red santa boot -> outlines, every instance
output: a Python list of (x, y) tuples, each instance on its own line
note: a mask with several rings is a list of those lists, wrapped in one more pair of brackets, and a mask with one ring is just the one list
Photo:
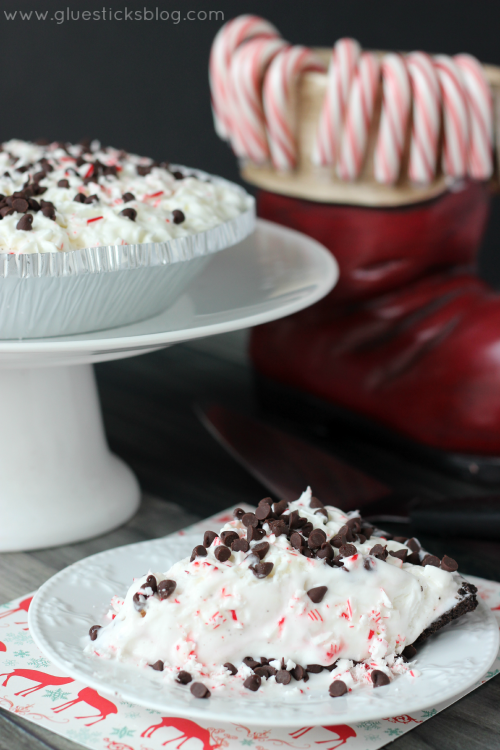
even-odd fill
[(259, 216), (305, 232), (325, 245), (335, 256), (341, 269), (339, 284), (324, 300), (298, 314), (253, 329), (251, 339), (251, 357), (268, 404), (278, 392), (281, 404), (285, 393), (323, 421), (348, 415), (367, 430), (462, 475), (488, 482), (500, 482), (500, 296), (476, 276), (474, 262), (488, 217), (489, 189), (481, 183), (468, 182), (430, 202), (396, 209), (368, 208), (317, 203), (262, 191), (259, 196)]

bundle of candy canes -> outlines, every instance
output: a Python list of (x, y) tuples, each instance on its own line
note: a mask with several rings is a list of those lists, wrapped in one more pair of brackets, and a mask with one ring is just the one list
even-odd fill
[[(380, 55), (363, 51), (355, 40), (343, 37), (333, 48), (327, 76), (327, 85), (311, 156), (314, 164), (333, 169), (341, 180), (356, 180), (365, 166), (370, 133), (376, 127), (372, 174), (379, 183), (394, 184), (406, 167), (410, 181), (429, 185), (439, 173), (455, 178), (469, 176), (478, 180), (490, 179), (493, 171), (493, 113), (492, 96), (481, 65), (474, 57), (464, 54), (453, 57), (416, 52), (406, 55), (391, 53)], [(296, 91), (300, 76), (308, 71), (327, 72), (322, 62), (309, 48), (287, 44), (273, 25), (258, 16), (244, 15), (227, 22), (215, 37), (210, 58), (210, 80), (215, 128), (220, 137), (229, 141), (238, 158), (260, 164), (271, 162), (276, 170), (293, 170), (297, 164)]]

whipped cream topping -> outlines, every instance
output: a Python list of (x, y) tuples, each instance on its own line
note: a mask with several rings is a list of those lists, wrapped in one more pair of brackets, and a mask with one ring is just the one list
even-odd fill
[[(284, 532), (276, 536), (276, 521), (260, 523), (266, 536), (249, 542), (249, 550), (235, 551), (223, 544), (224, 532), (233, 532), (233, 539), (252, 537), (241, 516), (226, 524), (205, 551), (196, 546), (192, 556), (174, 564), (166, 573), (153, 571), (135, 580), (123, 600), (115, 596), (107, 623), (86, 647), (88, 653), (145, 667), (162, 662), (162, 679), (174, 680), (182, 669), (206, 684), (211, 691), (240, 686), (255, 673), (245, 657), (268, 661), (275, 670), (312, 666), (309, 682), (292, 680), (286, 690), (293, 695), (323, 684), (326, 691), (333, 680), (341, 679), (349, 690), (375, 681), (372, 675), (376, 669), (387, 676), (387, 682), (399, 673), (414, 677), (419, 673), (400, 655), (431, 623), (457, 605), (462, 578), (454, 572), (429, 564), (422, 566), (423, 552), (414, 553), (404, 544), (378, 536), (361, 523), (358, 513), (346, 514), (330, 505), (319, 511), (309, 489), (283, 512), (282, 520), (295, 511), (306, 521), (310, 541), (319, 530), (339, 548), (333, 565), (319, 556), (308, 557), (295, 547)], [(339, 545), (338, 536), (349, 524), (359, 530), (350, 544)], [(258, 690), (285, 690), (273, 674), (259, 686)], [(401, 560), (407, 553), (416, 554), (417, 564)], [(172, 582), (176, 585), (166, 598), (161, 598), (161, 589), (172, 589)], [(236, 667), (236, 675), (223, 666), (227, 662)], [(378, 557), (379, 549), (378, 544), (387, 549)], [(262, 555), (262, 543), (270, 546)]]
[(42, 253), (74, 250), (97, 246), (160, 242), (205, 231), (237, 216), (252, 207), (252, 199), (241, 189), (227, 182), (196, 176), (183, 167), (175, 167), (112, 148), (104, 148), (95, 140), (88, 146), (54, 143), (44, 146), (19, 140), (11, 140), (2, 144), (0, 152), (0, 253)]

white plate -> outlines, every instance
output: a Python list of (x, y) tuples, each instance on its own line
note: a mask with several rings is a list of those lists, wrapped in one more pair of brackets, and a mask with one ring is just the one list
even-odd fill
[(209, 256), (204, 269), (172, 307), (160, 314), (138, 323), (97, 332), (34, 340), (0, 341), (0, 368), (53, 366), (97, 362), (137, 355), (179, 342), (254, 326), (297, 312), (320, 300), (338, 281), (338, 266), (332, 255), (320, 243), (305, 235), (265, 220), (258, 220), (256, 233), (236, 245)]
[(61, 571), (43, 585), (35, 596), (29, 611), (30, 634), (45, 656), (66, 674), (101, 692), (118, 695), (123, 699), (171, 715), (244, 724), (288, 727), (299, 726), (329, 725), (379, 719), (411, 713), (447, 700), (467, 689), (483, 676), (497, 656), (499, 644), (498, 626), (491, 612), (481, 603), (477, 610), (450, 624), (419, 649), (417, 667), (422, 674), (414, 680), (404, 677), (396, 679), (387, 687), (375, 689), (360, 689), (340, 698), (333, 699), (318, 690), (305, 697), (271, 701), (250, 693), (219, 696), (214, 695), (208, 700), (195, 699), (185, 687), (175, 685), (165, 686), (152, 670), (142, 670), (87, 656), (82, 651), (90, 625), (102, 622), (113, 594), (124, 595), (134, 577), (143, 574), (149, 569), (166, 571), (177, 560), (189, 554), (200, 538), (200, 533), (193, 535), (176, 535), (114, 549), (92, 556)]

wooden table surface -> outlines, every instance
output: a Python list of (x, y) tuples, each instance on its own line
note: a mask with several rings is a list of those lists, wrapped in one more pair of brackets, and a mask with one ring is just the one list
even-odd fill
[[(96, 371), (108, 439), (113, 450), (127, 461), (137, 474), (145, 494), (139, 513), (126, 525), (104, 536), (69, 546), (31, 552), (0, 555), (0, 604), (34, 590), (58, 570), (90, 554), (125, 544), (162, 536), (236, 503), (256, 504), (261, 497), (269, 493), (220, 448), (199, 423), (193, 410), (194, 402), (222, 401), (227, 405), (251, 412), (257, 409), (252, 387), (252, 375), (244, 356), (241, 336), (225, 336), (191, 345), (181, 345), (145, 356), (98, 365)], [(464, 698), (393, 742), (393, 750), (472, 750), (500, 748), (500, 675)], [(459, 496), (485, 492), (484, 488), (476, 487), (435, 473), (342, 433), (326, 438), (307, 438), (332, 449), (396, 488)], [(500, 543), (430, 537), (418, 534), (425, 547), (440, 556), (446, 553), (458, 560), (462, 572), (500, 581)], [(0, 750), (56, 748), (66, 750), (79, 746), (19, 717), (0, 710)], [(389, 530), (404, 533), (406, 528), (390, 526)]]

